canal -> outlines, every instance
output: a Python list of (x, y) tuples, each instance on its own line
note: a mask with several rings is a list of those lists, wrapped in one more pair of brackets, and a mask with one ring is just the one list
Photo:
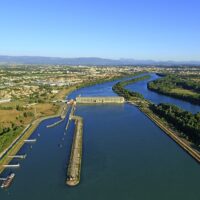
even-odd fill
[[(70, 123), (67, 133), (64, 132), (67, 120), (52, 128), (45, 127), (59, 119), (49, 119), (40, 124), (40, 125), (31, 137), (37, 138), (37, 142), (31, 145), (26, 143), (19, 153), (27, 153), (27, 159), (20, 161), (21, 168), (14, 170), (16, 177), (10, 190), (0, 190), (0, 198), (4, 200), (27, 200), (46, 199), (50, 200), (59, 199), (78, 200), (82, 199), (109, 200), (130, 200), (170, 200), (175, 200), (179, 199), (184, 200), (200, 200), (199, 182), (200, 178), (200, 165), (195, 161), (186, 153), (142, 113), (135, 107), (128, 104), (122, 105), (107, 105), (77, 106), (76, 114), (84, 117), (84, 133), (83, 160), (81, 182), (77, 187), (71, 188), (65, 185), (66, 173), (66, 167), (69, 156), (73, 133), (74, 124)], [(78, 95), (89, 96), (116, 96), (112, 91), (112, 85), (118, 81), (114, 81), (81, 89), (72, 93), (69, 97), (74, 97)], [(145, 90), (145, 84), (140, 86), (137, 83), (137, 88), (146, 94), (150, 91)], [(182, 102), (181, 106), (185, 107), (187, 109), (187, 103)], [(165, 100), (163, 96), (156, 96)], [(19, 161), (12, 160), (13, 164)], [(170, 98), (173, 104), (174, 99)], [(7, 169), (4, 174), (8, 173)], [(157, 98), (157, 102), (161, 101)]]

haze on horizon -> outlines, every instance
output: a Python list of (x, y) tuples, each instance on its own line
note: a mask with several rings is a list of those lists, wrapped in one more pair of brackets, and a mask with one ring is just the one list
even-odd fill
[(71, 1), (67, 0), (28, 0), (22, 0), (18, 1), (8, 0), (3, 0), (0, 4), (1, 11), (0, 14), (1, 22), (0, 41), (0, 55), (25, 55), (32, 56), (71, 57), (98, 57), (116, 59), (122, 58), (139, 59), (148, 59), (160, 61), (165, 60), (183, 61), (196, 60), (200, 61), (200, 41), (199, 37), (200, 33), (200, 14), (199, 10), (200, 4), (198, 0), (132, 0), (103, 0), (99, 1), (89, 0), (77, 0)]

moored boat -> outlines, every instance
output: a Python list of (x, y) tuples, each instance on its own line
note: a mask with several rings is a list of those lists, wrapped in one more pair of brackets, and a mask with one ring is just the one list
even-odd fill
[(14, 172), (13, 174), (12, 172), (3, 182), (1, 186), (1, 188), (8, 188), (11, 184), (15, 176)]

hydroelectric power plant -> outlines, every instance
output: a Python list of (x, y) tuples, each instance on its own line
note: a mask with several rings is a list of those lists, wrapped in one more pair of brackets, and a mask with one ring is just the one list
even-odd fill
[(112, 96), (114, 97), (76, 97), (76, 103), (87, 104), (99, 104), (104, 103), (102, 104), (109, 103), (117, 103), (121, 104), (125, 102), (125, 101), (124, 97), (118, 97)]

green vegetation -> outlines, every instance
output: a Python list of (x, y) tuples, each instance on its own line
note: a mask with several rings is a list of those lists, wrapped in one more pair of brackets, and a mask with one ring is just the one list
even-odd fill
[(195, 81), (188, 79), (190, 78), (172, 75), (168, 75), (165, 77), (148, 83), (148, 89), (159, 93), (177, 98), (190, 102), (194, 104), (199, 104), (200, 106), (200, 82)]
[(153, 104), (150, 105), (150, 109), (157, 115), (160, 117), (164, 118), (167, 122), (173, 125), (178, 131), (183, 132), (182, 134), (189, 140), (195, 144), (198, 145), (200, 145), (200, 112), (196, 114), (192, 114), (191, 112), (185, 111), (174, 105), (168, 104), (164, 104), (162, 103), (157, 105)]
[(23, 128), (22, 126), (16, 126), (15, 123), (12, 127), (2, 128), (0, 128), (0, 152), (1, 152), (11, 144), (17, 136), (20, 136), (18, 135), (22, 132)]
[(144, 76), (143, 76), (129, 80), (124, 81), (120, 82), (119, 82), (113, 86), (113, 91), (117, 93), (119, 96), (123, 96), (126, 100), (131, 100), (133, 97), (142, 99), (144, 100), (143, 94), (142, 96), (141, 94), (136, 92), (130, 91), (124, 88), (126, 86), (130, 84), (135, 83), (139, 81), (145, 80), (150, 78), (150, 75), (146, 75)]

